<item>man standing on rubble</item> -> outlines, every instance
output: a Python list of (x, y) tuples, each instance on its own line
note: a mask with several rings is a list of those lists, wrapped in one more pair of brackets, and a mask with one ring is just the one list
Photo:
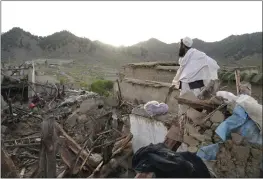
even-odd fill
[[(200, 94), (204, 87), (208, 85), (211, 80), (215, 80), (219, 78), (218, 77), (217, 73), (220, 67), (218, 66), (217, 62), (205, 54), (205, 53), (198, 50), (194, 48), (192, 48), (193, 42), (191, 38), (187, 37), (183, 38), (185, 39), (181, 39), (180, 47), (179, 52), (179, 63), (180, 67), (177, 72), (177, 73), (172, 82), (172, 86), (171, 86), (169, 91), (175, 88), (180, 90), (180, 96), (184, 94), (189, 91), (192, 91), (197, 98), (199, 94)], [(181, 107), (179, 105), (179, 113), (182, 113), (186, 111), (182, 111)]]
[(175, 88), (180, 89), (180, 95), (182, 95), (188, 91), (192, 91), (195, 95), (196, 96), (198, 96), (204, 87), (208, 85), (211, 79), (212, 80), (218, 79), (218, 77), (217, 72), (220, 67), (218, 66), (217, 62), (205, 54), (205, 53), (198, 50), (192, 47), (193, 42), (191, 38), (187, 37), (183, 38), (185, 39), (181, 39), (180, 47), (179, 52), (179, 63), (180, 67), (177, 72), (177, 73), (172, 82), (172, 84), (171, 88)]

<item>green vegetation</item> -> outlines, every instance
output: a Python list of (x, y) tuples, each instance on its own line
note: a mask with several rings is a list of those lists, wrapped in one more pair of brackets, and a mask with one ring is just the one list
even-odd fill
[[(249, 82), (253, 84), (260, 85), (262, 84), (262, 73), (256, 74), (257, 73), (248, 74), (244, 72), (241, 72), (240, 75), (241, 81), (245, 81)], [(235, 80), (235, 76), (234, 72), (220, 71), (218, 75), (220, 80), (224, 82), (234, 82)]]
[(89, 86), (87, 82), (81, 81), (79, 84), (81, 88), (85, 88), (83, 89), (88, 90)]
[(63, 85), (67, 84), (69, 82), (68, 78), (64, 77), (65, 76), (61, 76), (59, 77), (58, 77), (60, 84)]
[(90, 90), (104, 96), (109, 96), (113, 88), (114, 83), (112, 82), (114, 81), (104, 80), (97, 80), (93, 82), (90, 87)]

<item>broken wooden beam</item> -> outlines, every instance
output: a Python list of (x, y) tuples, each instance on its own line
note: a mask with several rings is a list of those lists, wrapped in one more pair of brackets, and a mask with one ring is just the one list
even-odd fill
[(12, 160), (9, 156), (7, 152), (2, 148), (1, 149), (1, 178), (19, 178), (18, 170), (17, 169)]
[[(79, 151), (80, 151), (82, 147), (77, 143), (74, 140), (74, 139), (69, 136), (64, 130), (61, 125), (56, 122), (56, 128), (60, 134), (62, 134), (63, 137), (65, 137), (66, 146), (73, 152), (77, 155)], [(97, 166), (102, 160), (102, 156), (98, 154), (94, 155), (95, 154), (91, 154), (88, 158), (86, 164), (90, 164), (93, 167), (97, 167)], [(87, 151), (84, 149), (83, 149), (80, 155), (80, 159), (85, 160), (85, 158), (89, 155)]]
[(201, 108), (210, 109), (214, 109), (218, 107), (218, 104), (213, 103), (212, 101), (200, 100), (193, 100), (177, 97), (173, 97), (178, 101), (178, 105), (179, 104), (187, 105), (193, 108), (199, 109)]
[(99, 172), (99, 174), (95, 174), (95, 176), (98, 176), (100, 178), (105, 178), (119, 166), (120, 164), (121, 163), (129, 157), (132, 156), (133, 152), (133, 151), (131, 148), (124, 156), (113, 158), (106, 164), (105, 164)]
[(239, 95), (240, 91), (240, 70), (236, 69), (235, 72), (235, 79), (236, 83), (237, 97)]

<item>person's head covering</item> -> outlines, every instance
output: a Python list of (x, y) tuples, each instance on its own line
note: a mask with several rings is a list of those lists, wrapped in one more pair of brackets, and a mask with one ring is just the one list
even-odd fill
[(190, 48), (191, 47), (192, 47), (193, 42), (191, 38), (187, 37), (186, 37), (182, 40), (184, 45)]

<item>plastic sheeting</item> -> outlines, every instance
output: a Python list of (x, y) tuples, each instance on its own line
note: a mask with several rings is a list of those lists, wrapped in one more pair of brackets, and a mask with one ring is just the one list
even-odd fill
[(237, 96), (230, 92), (224, 91), (218, 91), (215, 96), (219, 96), (224, 98), (226, 103), (229, 103), (227, 104), (234, 102), (238, 105), (244, 108), (244, 109), (251, 119), (256, 122), (260, 130), (262, 130), (262, 105), (257, 102), (254, 98), (250, 96), (245, 94), (241, 94), (240, 96)]
[(198, 150), (197, 155), (198, 156), (203, 159), (208, 160), (216, 160), (216, 156), (219, 151), (219, 144), (217, 143), (218, 144), (213, 144), (206, 146), (202, 147)]
[[(257, 144), (262, 145), (262, 135), (260, 135), (260, 131), (255, 122), (252, 120), (250, 118), (246, 112), (241, 106), (237, 105), (234, 109), (233, 114), (218, 126), (215, 132), (223, 141), (230, 139), (231, 135), (232, 132), (237, 133), (246, 138), (247, 141), (253, 144)], [(219, 142), (218, 144), (214, 144), (207, 146), (202, 147), (198, 150), (197, 155), (203, 159), (208, 160), (215, 160), (217, 154), (219, 150)]]
[(216, 132), (219, 137), (224, 141), (225, 141), (230, 138), (231, 133), (234, 132), (238, 133), (242, 136), (246, 138), (250, 143), (254, 143), (262, 145), (262, 136), (260, 135), (260, 131), (255, 122), (252, 120), (250, 118), (246, 112), (241, 106), (237, 105), (234, 109), (233, 114), (218, 126), (215, 132)]

